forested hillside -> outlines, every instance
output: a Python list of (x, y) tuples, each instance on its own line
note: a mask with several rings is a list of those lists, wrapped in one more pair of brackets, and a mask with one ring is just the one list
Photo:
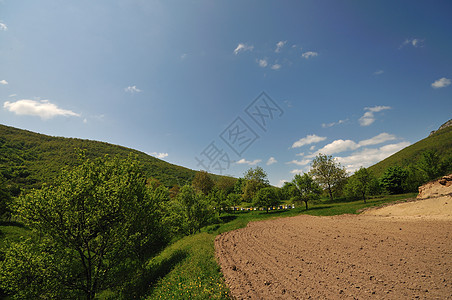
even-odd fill
[(148, 177), (154, 177), (168, 187), (177, 184), (181, 186), (187, 183), (191, 183), (196, 171), (168, 163), (139, 151), (102, 142), (72, 138), (54, 137), (6, 126), (0, 124), (0, 172), (5, 178), (13, 195), (17, 195), (21, 189), (39, 188), (44, 182), (51, 183), (66, 165), (71, 167), (77, 164), (77, 149), (84, 149), (88, 158), (100, 157), (107, 154), (113, 156), (117, 155), (124, 158), (131, 154), (136, 155), (141, 164), (143, 170)]
[(432, 151), (437, 154), (444, 161), (448, 159), (452, 156), (452, 126), (448, 126), (434, 132), (429, 136), (403, 149), (369, 168), (378, 177), (382, 175), (388, 167), (395, 166), (405, 167), (414, 165), (421, 159), (422, 155), (425, 151)]

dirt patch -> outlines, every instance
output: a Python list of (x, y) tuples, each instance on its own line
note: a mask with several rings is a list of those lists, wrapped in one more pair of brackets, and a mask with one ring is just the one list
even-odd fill
[(452, 222), (432, 219), (411, 220), (373, 216), (354, 216), (316, 217), (304, 215), (296, 217), (250, 223), (248, 227), (219, 235), (215, 242), (217, 258), (233, 297), (237, 299), (332, 299), (336, 298), (381, 299), (406, 299), (425, 298), (452, 299)]

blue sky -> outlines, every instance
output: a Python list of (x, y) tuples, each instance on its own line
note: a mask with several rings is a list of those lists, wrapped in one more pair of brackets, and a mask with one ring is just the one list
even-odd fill
[(241, 176), (247, 168), (259, 165), (267, 171), (272, 184), (279, 185), (285, 180), (291, 180), (296, 173), (308, 171), (311, 159), (318, 153), (332, 154), (351, 172), (360, 166), (366, 167), (423, 138), (452, 117), (452, 1), (143, 1), (135, 0), (63, 1), (2, 0), (0, 6), (0, 123), (49, 135), (98, 140), (133, 148), (192, 169), (210, 168), (210, 172)]

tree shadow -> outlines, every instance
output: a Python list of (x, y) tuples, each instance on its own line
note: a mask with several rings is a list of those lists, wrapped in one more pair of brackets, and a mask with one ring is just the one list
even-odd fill
[(238, 218), (236, 217), (238, 216), (227, 215), (229, 216), (221, 216), (220, 218), (223, 223), (227, 223), (232, 221)]
[(123, 289), (122, 294), (122, 298), (127, 299), (139, 299), (148, 294), (152, 294), (153, 286), (157, 283), (159, 279), (165, 277), (176, 265), (182, 261), (188, 256), (188, 252), (184, 250), (178, 250), (173, 252), (170, 256), (162, 259), (156, 257), (149, 262), (145, 267), (138, 272), (134, 277)]

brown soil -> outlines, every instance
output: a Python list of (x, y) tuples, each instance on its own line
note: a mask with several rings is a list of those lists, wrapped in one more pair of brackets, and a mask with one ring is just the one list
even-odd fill
[(215, 242), (217, 258), (233, 297), (237, 299), (334, 299), (338, 298), (351, 299), (413, 299), (417, 298), (438, 299), (452, 299), (452, 221), (443, 219), (429, 219), (347, 215), (331, 217), (318, 217), (302, 215), (296, 217), (250, 223), (248, 227), (219, 235)]

